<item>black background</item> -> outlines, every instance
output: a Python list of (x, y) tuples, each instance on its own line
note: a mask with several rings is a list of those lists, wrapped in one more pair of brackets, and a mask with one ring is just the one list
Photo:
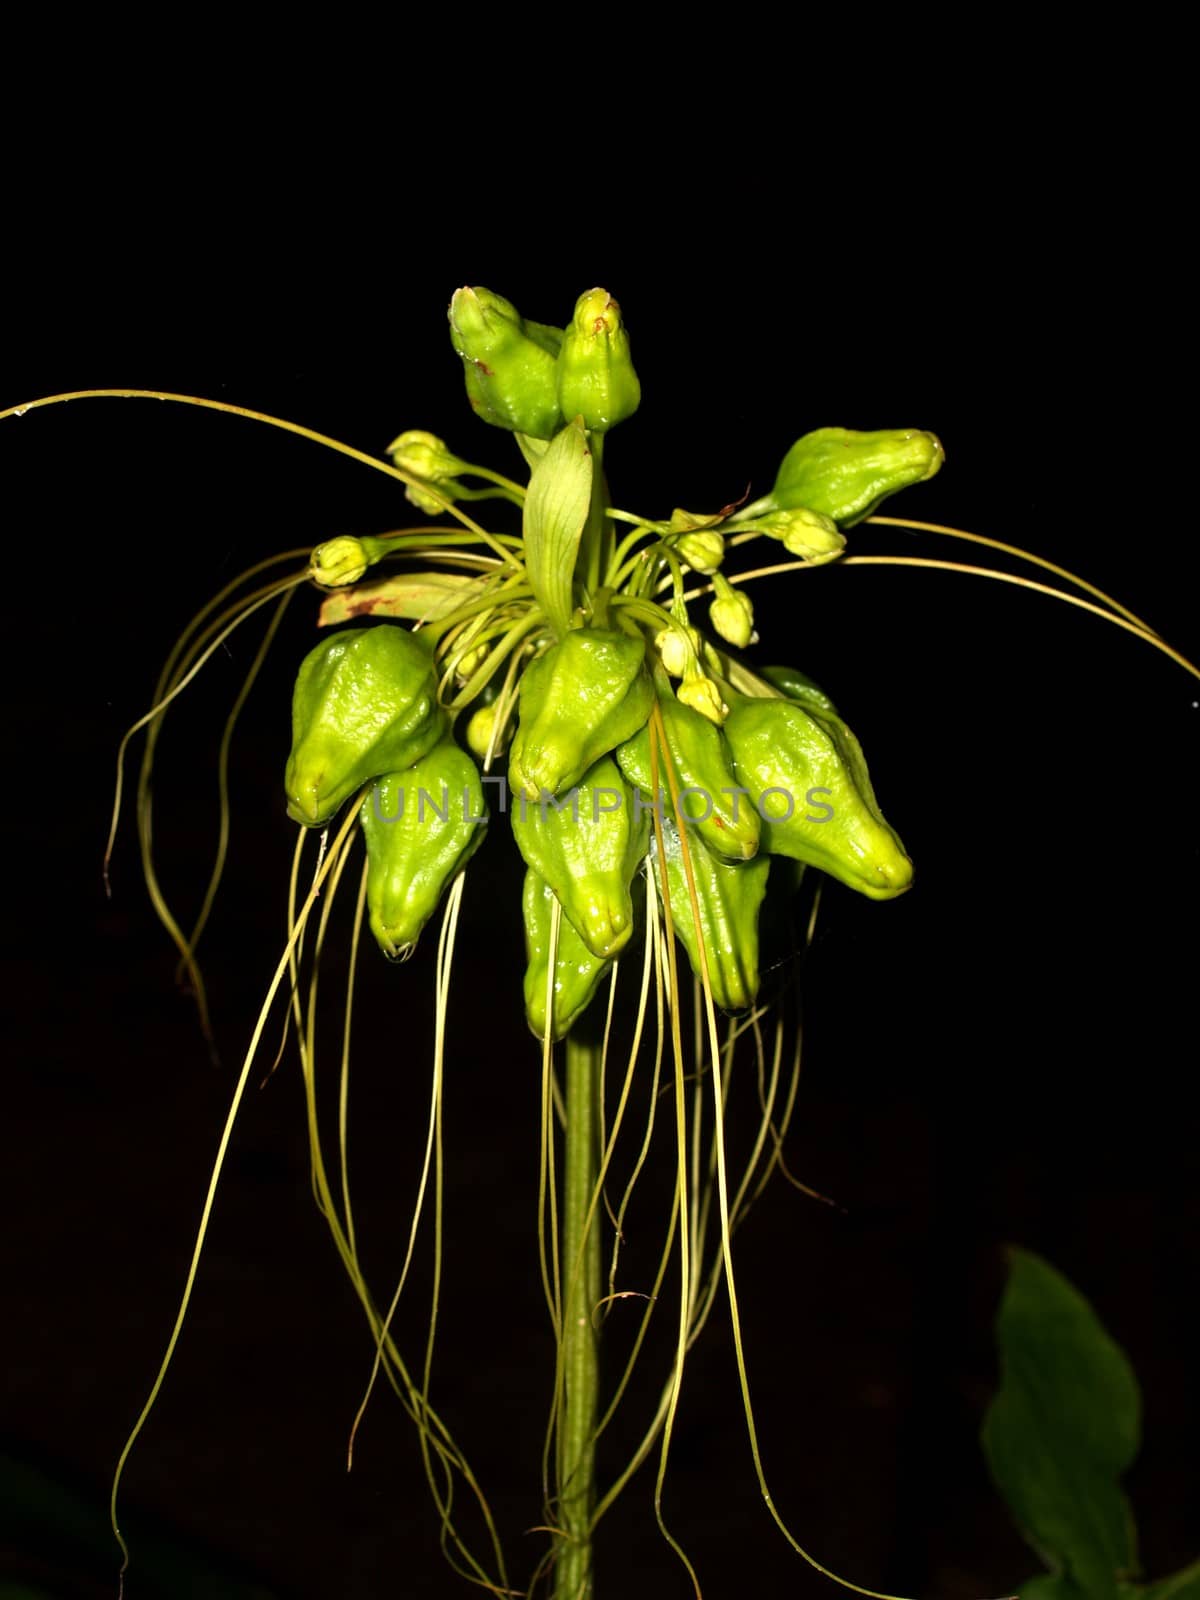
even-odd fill
[[(789, 1163), (844, 1214), (775, 1185), (738, 1239), (743, 1323), (774, 1501), (817, 1558), (866, 1586), (953, 1598), (1005, 1592), (1036, 1568), (987, 1480), (975, 1435), (995, 1378), (990, 1332), (1008, 1241), (1040, 1251), (1076, 1282), (1129, 1352), (1145, 1389), (1146, 1444), (1128, 1483), (1153, 1576), (1193, 1559), (1196, 1213), (1190, 1079), (1195, 1066), (1197, 682), (1133, 637), (1052, 600), (961, 575), (851, 566), (788, 578), (756, 591), (762, 660), (793, 660), (829, 688), (864, 742), (881, 799), (918, 865), (913, 893), (880, 907), (833, 888), (804, 977), (806, 1066)], [(31, 243), (14, 270), (15, 334), (0, 404), (109, 384), (205, 395), (295, 420), (377, 453), (404, 427), (431, 427), (464, 453), (511, 470), (513, 447), (469, 416), (443, 313), (458, 282), (488, 283), (538, 320), (564, 322), (577, 293), (600, 281), (622, 300), (645, 392), (641, 413), (612, 437), (608, 464), (615, 501), (660, 515), (763, 491), (791, 440), (817, 425), (932, 427), (948, 451), (943, 475), (888, 508), (1020, 544), (1111, 591), (1186, 652), (1197, 653), (1186, 449), (1172, 396), (1183, 304), (1158, 184), (1116, 140), (1044, 155), (979, 150), (970, 181), (939, 182), (917, 151), (760, 162), (748, 146), (700, 158), (684, 135), (649, 148), (628, 175), (539, 189), (438, 182), (400, 161), (350, 190), (334, 167), (287, 178), (266, 141), (216, 140), (162, 178), (140, 137), (77, 153), (58, 190), (54, 247)], [(143, 711), (170, 641), (212, 590), (261, 555), (408, 521), (396, 484), (307, 443), (250, 422), (146, 401), (104, 399), (0, 422), (9, 610), (9, 1093), (5, 1119), (5, 1445), (104, 1505), (109, 1472), (169, 1333), (229, 1091), (282, 939), (291, 836), (281, 793), (290, 675), (312, 638), (313, 603), (299, 599), (237, 735), (233, 859), (204, 954), (222, 1066), (213, 1068), (143, 890), (127, 812), (106, 902), (99, 874), (119, 734)], [(343, 1443), (371, 1361), (368, 1334), (310, 1200), (299, 1075), (293, 1051), (242, 1111), (179, 1355), (125, 1479), (128, 1509), (287, 1596), (452, 1595), (410, 1430), (389, 1397), (377, 1395), (347, 1479)], [(489, 1493), (518, 1575), (532, 1563), (550, 1343), (536, 1277), (537, 1050), (523, 1026), (516, 856), (499, 825), (468, 879), (449, 1046), (447, 1282), (435, 1386)], [(690, 1367), (665, 1509), (712, 1596), (829, 1593), (774, 1532), (752, 1481), (725, 1318), (716, 1316)], [(367, 1261), (384, 1284), (401, 1261), (420, 1156), (428, 1080), (430, 952), (393, 971), (366, 952), (351, 1118), (357, 1205)], [(156, 836), (164, 880), (183, 905), (202, 883), (215, 831), (212, 754), (252, 645), (236, 637), (167, 725)], [(600, 1533), (599, 1592), (685, 1597), (688, 1580), (655, 1531), (645, 1471)], [(971, 559), (938, 539), (863, 528), (853, 549)], [(110, 1594), (110, 1566), (60, 1579), (63, 1594)], [(419, 1275), (400, 1330), (415, 1355), (428, 1276)]]

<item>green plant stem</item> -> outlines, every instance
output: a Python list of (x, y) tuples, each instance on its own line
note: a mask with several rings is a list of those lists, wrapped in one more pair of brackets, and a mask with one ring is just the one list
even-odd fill
[(598, 1335), (592, 1319), (600, 1297), (601, 1259), (598, 1219), (591, 1205), (599, 1169), (597, 1143), (600, 1045), (571, 1033), (566, 1040), (566, 1126), (562, 1248), (566, 1290), (563, 1312), (563, 1375), (558, 1448), (561, 1526), (565, 1535), (555, 1571), (554, 1600), (588, 1600), (593, 1595), (591, 1521), (595, 1500), (595, 1431), (598, 1401)]

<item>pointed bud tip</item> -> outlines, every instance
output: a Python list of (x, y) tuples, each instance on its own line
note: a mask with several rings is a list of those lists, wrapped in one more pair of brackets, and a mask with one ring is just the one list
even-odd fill
[(698, 674), (684, 680), (677, 691), (677, 698), (685, 705), (704, 716), (716, 725), (721, 727), (729, 713), (729, 708), (723, 700), (717, 685), (711, 678)]
[(324, 820), (315, 790), (306, 797), (291, 793), (288, 798), (287, 813), (291, 820), (309, 828), (321, 825)]
[(376, 935), (377, 941), (383, 953), (390, 962), (397, 965), (406, 962), (412, 955), (416, 947), (414, 942), (395, 943), (388, 934), (386, 930), (377, 930)]
[(482, 329), (485, 320), (483, 310), (475, 290), (468, 285), (454, 291), (448, 309), (448, 318), (454, 331), (460, 334)]
[(621, 311), (618, 303), (604, 288), (596, 287), (582, 294), (576, 304), (573, 316), (575, 328), (582, 334), (595, 337), (603, 334), (610, 336), (621, 328)]

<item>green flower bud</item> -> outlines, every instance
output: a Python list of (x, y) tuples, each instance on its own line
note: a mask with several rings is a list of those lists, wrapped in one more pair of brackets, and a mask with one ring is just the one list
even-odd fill
[(465, 737), (469, 750), (481, 762), (487, 759), (489, 752), (495, 755), (503, 750), (508, 739), (503, 733), (496, 739), (495, 748), (491, 748), (497, 717), (497, 707), (494, 703), (478, 707), (467, 722)]
[(869, 433), (830, 427), (805, 435), (792, 446), (781, 464), (774, 487), (762, 503), (766, 509), (784, 510), (802, 507), (825, 515), (841, 526), (851, 525), (873, 513), (888, 496), (907, 486), (927, 480), (938, 472), (944, 459), (944, 451), (935, 434), (913, 430), (884, 430)]
[(406, 959), (451, 882), (483, 840), (487, 819), (479, 774), (473, 761), (447, 737), (405, 771), (390, 773), (377, 780), (359, 811), (368, 855), (367, 898), (370, 927), (384, 954), (391, 959)]
[(660, 632), (654, 642), (664, 669), (672, 677), (680, 678), (696, 663), (701, 643), (701, 637), (696, 629), (677, 626)]
[(729, 713), (729, 707), (724, 701), (717, 683), (698, 670), (686, 675), (676, 692), (677, 698), (685, 705), (698, 712), (720, 728)]
[(423, 643), (401, 626), (388, 624), (348, 631), (323, 639), (301, 663), (293, 696), (293, 741), (284, 779), (290, 817), (310, 827), (321, 827), (358, 788), (385, 773), (404, 771), (434, 746), (444, 730), (444, 717), (437, 703), (431, 659)]
[(897, 835), (880, 813), (859, 743), (841, 719), (788, 700), (739, 697), (724, 726), (739, 780), (745, 785), (761, 819), (761, 849), (818, 867), (872, 899), (891, 899), (911, 886), (912, 866)]
[(466, 684), (487, 659), (491, 649), (490, 645), (484, 643), (464, 651), (455, 662), (455, 677), (459, 685)]
[(611, 757), (606, 755), (594, 764), (558, 803), (549, 795), (538, 803), (516, 796), (512, 809), (513, 834), (526, 862), (553, 890), (568, 918), (591, 953), (602, 960), (617, 955), (628, 941), (634, 927), (630, 883), (647, 846), (648, 817), (639, 807)]
[(816, 714), (819, 720), (823, 717), (830, 717), (842, 721), (830, 697), (807, 675), (790, 666), (772, 666), (757, 669), (760, 675), (776, 688), (787, 698), (797, 701)]
[(803, 507), (766, 514), (741, 526), (747, 531), (753, 531), (781, 542), (789, 553), (812, 564), (822, 564), (836, 558), (845, 548), (846, 540), (831, 517)]
[(434, 483), (471, 471), (470, 465), (454, 455), (440, 438), (430, 432), (419, 430), (408, 430), (397, 437), (386, 449), (397, 469)]
[(460, 498), (458, 485), (452, 480), (442, 480), (435, 489), (422, 487), (416, 484), (405, 484), (405, 498), (419, 510), (428, 516), (435, 517), (446, 513), (447, 502), (452, 503)]
[[(759, 846), (759, 819), (747, 796), (739, 792), (731, 752), (719, 728), (704, 716), (667, 694), (659, 700), (666, 742), (675, 772), (683, 818), (691, 834), (697, 834), (716, 855), (737, 861), (753, 858)], [(650, 756), (650, 726), (617, 748), (614, 755), (626, 779), (645, 796), (653, 795)], [(669, 806), (670, 782), (660, 759), (657, 790)]]
[(468, 399), (482, 419), (494, 425), (541, 439), (550, 439), (563, 425), (556, 392), (556, 356), (544, 326), (525, 323), (511, 303), (485, 288), (460, 288), (452, 298), (449, 313), (453, 346), (464, 361)]
[(509, 775), (513, 791), (536, 800), (544, 791), (555, 795), (575, 784), (595, 762), (637, 731), (647, 719), (653, 702), (653, 688), (644, 664), (644, 640), (609, 629), (571, 629), (559, 642), (526, 668), (520, 690), (518, 730), (511, 751)]
[(362, 578), (371, 562), (367, 547), (362, 540), (353, 536), (339, 536), (316, 547), (310, 558), (309, 577), (323, 587), (334, 588), (352, 585)]
[(567, 328), (557, 362), (557, 388), (560, 411), (567, 420), (581, 415), (586, 428), (595, 432), (605, 432), (634, 413), (640, 403), (640, 385), (630, 358), (628, 335), (623, 326), (619, 305), (602, 289), (596, 288), (582, 295), (576, 305), (571, 325)]
[(720, 567), (725, 553), (725, 540), (723, 534), (710, 529), (690, 532), (682, 535), (675, 541), (674, 548), (680, 559), (696, 571), (703, 574), (711, 574)]
[(738, 648), (745, 648), (755, 640), (752, 603), (743, 590), (735, 588), (718, 573), (713, 577), (717, 597), (710, 606), (709, 615), (713, 629), (719, 636)]
[[(601, 980), (611, 968), (612, 962), (593, 956), (565, 915), (560, 920), (551, 1003), (553, 1040), (563, 1038), (594, 997)], [(549, 966), (554, 892), (532, 869), (526, 873), (522, 900), (527, 960), (524, 987), (526, 1012), (530, 1027), (538, 1038), (545, 1038)]]
[(703, 942), (714, 1003), (725, 1010), (742, 1010), (753, 1004), (758, 990), (758, 916), (765, 892), (770, 862), (765, 856), (732, 866), (715, 859), (691, 829), (687, 839), (698, 906), (694, 909), (683, 864), (679, 831), (668, 817), (663, 823), (664, 856), (659, 855), (657, 835), (651, 836), (650, 851), (660, 895), (669, 890), (673, 927), (688, 954), (694, 974), (701, 976), (700, 946)]

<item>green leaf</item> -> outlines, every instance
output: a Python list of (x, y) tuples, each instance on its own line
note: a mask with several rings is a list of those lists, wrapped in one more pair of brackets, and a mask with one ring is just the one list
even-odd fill
[(580, 540), (590, 507), (593, 462), (583, 426), (576, 421), (563, 428), (553, 439), (532, 473), (525, 503), (523, 528), (526, 562), (531, 588), (559, 637), (568, 631), (573, 607), (573, 577)]
[(472, 575), (430, 571), (394, 576), (336, 591), (325, 597), (317, 619), (320, 626), (329, 626), (367, 616), (386, 617), (423, 622), (433, 621), (447, 614), (470, 597), (470, 586), (481, 581)]
[[(996, 1323), (1002, 1382), (984, 1421), (982, 1440), (990, 1471), (1022, 1531), (1043, 1559), (1089, 1600), (1119, 1600), (1118, 1578), (1131, 1575), (1137, 1566), (1133, 1515), (1116, 1481), (1136, 1456), (1140, 1440), (1140, 1398), (1136, 1379), (1123, 1352), (1102, 1327), (1089, 1304), (1068, 1281), (1035, 1254), (1014, 1249), (1009, 1279)], [(1041, 1600), (1066, 1600), (1072, 1590), (1060, 1588), (1032, 1591)]]

